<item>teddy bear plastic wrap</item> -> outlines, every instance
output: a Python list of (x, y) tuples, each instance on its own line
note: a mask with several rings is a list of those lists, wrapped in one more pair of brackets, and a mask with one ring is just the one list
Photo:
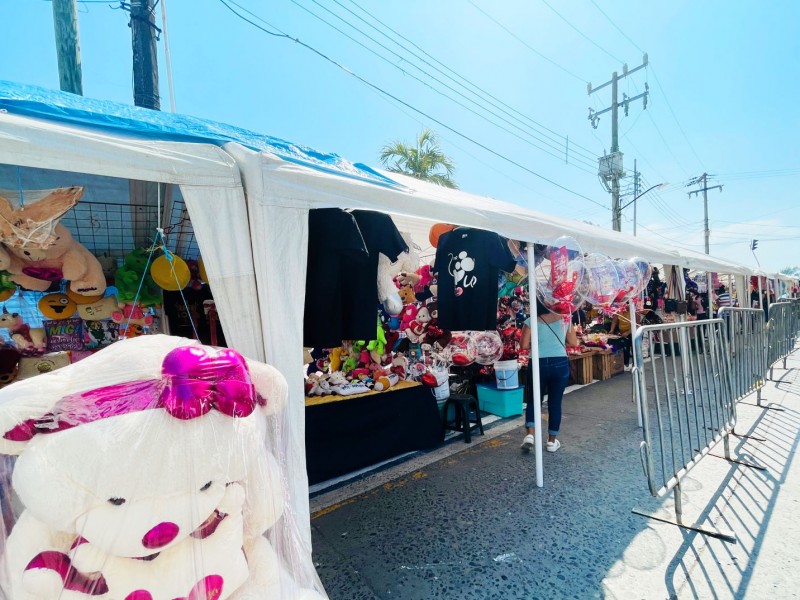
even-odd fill
[(0, 536), (0, 597), (12, 600), (177, 600), (317, 600), (325, 597), (312, 563), (286, 508), (286, 472), (278, 452), (287, 388), (284, 378), (270, 366), (245, 359), (233, 350), (211, 348), (183, 338), (155, 335), (120, 341), (69, 367), (0, 389), (0, 453), (16, 457), (10, 487), (2, 485), (9, 473), (0, 473), (0, 494), (8, 537)]

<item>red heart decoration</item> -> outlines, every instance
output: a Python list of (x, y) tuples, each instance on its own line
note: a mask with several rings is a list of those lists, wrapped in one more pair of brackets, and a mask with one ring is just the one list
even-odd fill
[(425, 372), (421, 377), (421, 383), (429, 387), (437, 387), (438, 383), (436, 378), (431, 372)]

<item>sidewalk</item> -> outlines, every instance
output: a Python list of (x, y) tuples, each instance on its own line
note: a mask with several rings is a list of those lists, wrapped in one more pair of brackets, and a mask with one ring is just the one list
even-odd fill
[(545, 488), (534, 487), (534, 454), (521, 454), (522, 418), (499, 424), (468, 446), (457, 440), (441, 449), (312, 500), (312, 532), (316, 567), (331, 600), (461, 598), (465, 599), (642, 598), (800, 598), (800, 467), (794, 459), (800, 428), (800, 353), (794, 352), (784, 370), (778, 367), (762, 393), (765, 402), (784, 407), (783, 411), (756, 408), (754, 397), (739, 403), (737, 433), (751, 433), (767, 441), (732, 437), (733, 452), (764, 463), (768, 471), (755, 471), (709, 455), (684, 480), (684, 520), (708, 521), (737, 535), (734, 545), (632, 514), (631, 508), (670, 509), (672, 499), (657, 500), (649, 496), (639, 457), (640, 430), (636, 426), (629, 373), (585, 387), (565, 396), (560, 452), (544, 454)]

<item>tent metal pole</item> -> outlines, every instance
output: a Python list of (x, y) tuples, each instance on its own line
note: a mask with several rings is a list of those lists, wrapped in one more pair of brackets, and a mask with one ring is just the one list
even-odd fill
[(543, 447), (541, 409), (541, 403), (540, 398), (541, 390), (539, 378), (539, 359), (537, 315), (536, 310), (537, 286), (535, 268), (535, 259), (534, 244), (529, 242), (527, 246), (528, 272), (531, 331), (530, 351), (532, 384), (531, 389), (531, 400), (534, 410), (535, 431), (534, 436), (535, 442), (534, 446), (535, 454), (536, 482), (537, 487), (543, 487)]

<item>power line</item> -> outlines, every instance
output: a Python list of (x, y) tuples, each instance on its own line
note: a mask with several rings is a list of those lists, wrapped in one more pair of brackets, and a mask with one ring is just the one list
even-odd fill
[[(559, 143), (564, 143), (568, 138), (523, 113), (504, 102), (486, 90), (455, 71), (431, 55), (414, 42), (386, 24), (353, 0), (349, 0), (354, 6), (383, 27), (418, 50), (437, 64), (456, 77), (454, 78), (404, 46), (370, 23), (365, 20), (343, 5), (337, 0), (332, 0), (338, 5), (347, 11), (413, 56), (474, 95), (479, 97), (483, 95), (482, 100), (489, 98), (541, 129), (559, 137)], [(588, 153), (583, 155), (592, 160), (596, 160), (596, 152), (572, 141), (570, 145), (570, 149), (579, 148)], [(510, 112), (502, 111), (510, 116)], [(466, 86), (457, 80), (465, 82)], [(479, 94), (470, 88), (478, 90)]]
[(579, 197), (605, 209), (605, 206), (589, 197), (568, 188), (542, 175), (464, 134), (376, 85), (370, 82), (313, 47), (286, 33), (259, 17), (259, 20), (276, 31), (270, 31), (238, 13), (231, 5), (232, 4), (249, 13), (232, 0), (219, 0), (227, 9), (239, 18), (253, 26), (257, 29), (274, 37), (287, 39), (305, 48), (338, 68), (370, 88), (392, 99), (415, 112), (497, 157), (575, 196)]
[(682, 126), (662, 86), (655, 70), (651, 65), (649, 70), (653, 73), (653, 75), (656, 83), (674, 120), (677, 125), (679, 130), (695, 157), (703, 168), (703, 170), (707, 170), (702, 160), (696, 151), (694, 147)]
[(789, 225), (767, 224), (760, 223), (752, 221), (744, 222), (738, 222), (722, 220), (714, 220), (713, 223), (721, 223), (739, 225), (745, 225), (751, 227), (764, 227), (781, 228), (800, 229), (800, 225)]
[[(664, 199), (659, 191), (654, 190), (652, 195), (654, 199), (668, 215), (671, 215), (670, 219), (677, 224), (683, 223), (687, 224), (689, 221), (678, 212), (672, 208), (668, 202)], [(643, 184), (647, 187), (651, 186), (653, 184), (646, 178), (642, 177)]]
[[(499, 174), (508, 180), (532, 192), (541, 198), (555, 202), (556, 200), (531, 187), (466, 150), (459, 144), (455, 142), (448, 135), (439, 135), (440, 138), (459, 150), (463, 153), (487, 168)], [(426, 123), (410, 113), (397, 103), (381, 94), (374, 89), (366, 88), (377, 97), (405, 115), (421, 127), (426, 127)], [(583, 214), (595, 214), (598, 209), (590, 209)]]
[(546, 6), (562, 20), (571, 28), (578, 33), (578, 34), (607, 55), (619, 63), (625, 63), (623, 61), (612, 54), (595, 42), (571, 23), (571, 22), (564, 17), (557, 11), (545, 0), (540, 0)]
[(665, 138), (657, 124), (649, 112), (648, 113), (648, 117), (653, 125), (669, 153), (687, 178), (689, 177), (688, 172), (679, 160), (672, 150), (670, 146), (667, 142)]
[(471, 5), (499, 27), (527, 48), (536, 55), (548, 62), (577, 80), (584, 83), (588, 80), (577, 75), (543, 54), (530, 45), (477, 5), (471, 0), (467, 0)]
[[(702, 160), (699, 156), (684, 130), (675, 112), (672, 107), (654, 68), (651, 65), (650, 69), (653, 73), (655, 81), (678, 127), (692, 152), (697, 159), (705, 171), (706, 169)], [(592, 4), (620, 34), (638, 50), (643, 53), (644, 52), (600, 7), (594, 0), (589, 0)]]
[(643, 225), (638, 225), (653, 234), (669, 242), (670, 244), (688, 249), (694, 251), (694, 247), (693, 249), (692, 246), (699, 247), (704, 246), (701, 244), (681, 243), (662, 235), (658, 232)]
[(617, 26), (615, 22), (600, 8), (594, 0), (589, 0), (595, 7), (623, 37), (629, 41), (641, 54), (645, 52), (636, 44), (635, 44), (631, 38), (627, 36), (623, 30)]
[[(436, 93), (453, 102), (478, 117), (512, 135), (518, 139), (559, 160), (563, 160), (563, 156), (552, 152), (538, 145), (490, 119), (409, 72), (379, 53), (370, 48), (308, 8), (302, 5), (296, 0), (289, 1), (382, 60)], [(404, 61), (408, 64), (461, 97), (503, 121), (518, 131), (522, 131), (519, 127), (472, 99), (465, 96), (457, 90), (445, 83), (390, 49), (315, 0), (311, 0), (315, 4), (352, 28), (397, 58)], [(531, 137), (551, 149), (560, 151), (561, 149), (532, 134), (526, 133)], [(594, 168), (594, 163), (581, 158), (578, 162), (585, 166)], [(572, 165), (587, 173), (592, 174), (592, 172), (573, 163)]]
[(650, 168), (662, 181), (667, 181), (667, 178), (662, 175), (647, 159), (641, 151), (635, 144), (629, 136), (625, 135), (624, 137), (637, 152), (639, 156)]

